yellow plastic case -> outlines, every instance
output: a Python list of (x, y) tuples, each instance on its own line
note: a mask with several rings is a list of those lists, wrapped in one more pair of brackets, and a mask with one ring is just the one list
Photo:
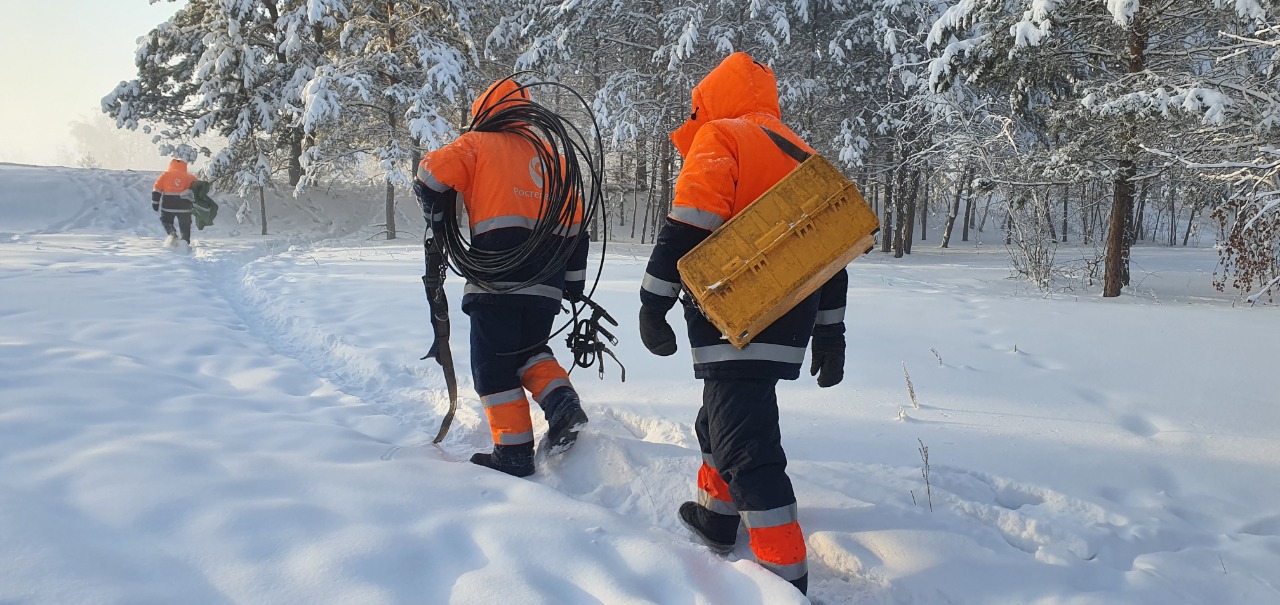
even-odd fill
[(683, 283), (705, 315), (738, 350), (744, 348), (752, 338), (823, 285), (842, 268), (874, 247), (879, 220), (852, 183), (822, 157), (814, 154), (682, 258), (677, 264)]

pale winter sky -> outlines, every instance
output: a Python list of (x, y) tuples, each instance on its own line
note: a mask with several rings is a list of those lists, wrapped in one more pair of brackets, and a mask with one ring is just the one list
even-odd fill
[[(75, 157), (75, 142), (70, 133), (70, 122), (97, 119), (101, 98), (112, 91), (119, 82), (136, 76), (133, 60), (137, 38), (168, 18), (184, 2), (135, 0), (0, 0), (0, 91), (0, 161), (47, 165), (61, 163)], [(158, 156), (145, 158), (136, 169), (163, 169), (166, 159)]]

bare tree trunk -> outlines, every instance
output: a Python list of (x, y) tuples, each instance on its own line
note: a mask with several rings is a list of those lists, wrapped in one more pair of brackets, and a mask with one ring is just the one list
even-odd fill
[(641, 144), (639, 139), (637, 139), (637, 152), (635, 157), (636, 167), (634, 177), (634, 185), (632, 195), (632, 209), (631, 232), (630, 237), (634, 240), (639, 205), (638, 200), (638, 193), (644, 182), (642, 178), (642, 166), (648, 161), (641, 152)]
[[(979, 233), (983, 232), (988, 217), (993, 196), (994, 196), (994, 190), (988, 197), (984, 206), (983, 212), (977, 228)], [(1009, 202), (1005, 200), (1006, 206)]]
[(948, 248), (949, 242), (955, 222), (959, 212), (960, 203), (965, 189), (969, 182), (972, 169), (972, 166), (966, 166), (962, 173), (959, 181), (956, 185), (956, 189), (955, 196), (946, 221), (942, 238), (941, 248)]
[(1177, 241), (1176, 235), (1177, 227), (1176, 192), (1176, 181), (1171, 179), (1168, 185), (1169, 189), (1168, 205), (1170, 216), (1168, 245), (1171, 247), (1175, 246)]
[(656, 236), (660, 229), (664, 219), (670, 212), (673, 195), (672, 168), (672, 155), (673, 147), (667, 145), (661, 155), (659, 169), (659, 177), (661, 181), (661, 192), (653, 219), (652, 233)]
[[(641, 229), (641, 235), (640, 242), (645, 244), (652, 222), (651, 216), (654, 212), (656, 190), (657, 186), (657, 177), (658, 171), (655, 169), (649, 171), (649, 185), (646, 196), (645, 213), (643, 223)], [(656, 233), (654, 235), (656, 239)]]
[(1013, 241), (1013, 235), (1014, 221), (1013, 214), (1015, 210), (1015, 205), (1021, 205), (1016, 202), (1006, 202), (1006, 219), (1004, 229), (1005, 233), (1004, 244), (1007, 246), (1011, 246)]
[(1049, 230), (1049, 240), (1057, 240), (1057, 235), (1055, 226), (1050, 213), (1048, 198), (1048, 191), (1045, 192), (1045, 201), (1041, 203), (1037, 194), (1033, 190), (1033, 196), (1038, 223), (1043, 217), (1043, 224), (1047, 226)]
[(919, 170), (912, 170), (908, 177), (910, 184), (910, 193), (905, 200), (905, 221), (902, 226), (902, 252), (910, 255), (913, 243), (915, 218), (918, 206), (918, 199), (921, 187), (920, 180), (921, 182)]
[(1192, 227), (1194, 223), (1197, 212), (1200, 206), (1198, 202), (1192, 204), (1186, 228), (1182, 242), (1182, 246), (1187, 246), (1189, 241), (1189, 237), (1192, 231)]
[(1089, 184), (1082, 184), (1081, 195), (1080, 215), (1082, 232), (1082, 243), (1087, 244), (1092, 243), (1092, 230), (1091, 217), (1092, 203), (1089, 195), (1090, 191)]
[[(1131, 215), (1134, 199), (1134, 186), (1132, 179), (1136, 172), (1136, 167), (1133, 159), (1138, 153), (1134, 123), (1127, 124), (1128, 136), (1124, 138), (1127, 143), (1113, 187), (1113, 203), (1106, 250), (1103, 297), (1118, 297), (1124, 285), (1128, 285), (1130, 280), (1129, 270), (1130, 242), (1127, 237), (1128, 220)], [(1146, 70), (1145, 54), (1148, 38), (1146, 15), (1147, 3), (1140, 0), (1128, 31), (1128, 73), (1140, 73)]]
[(888, 173), (885, 183), (885, 194), (883, 206), (882, 232), (884, 235), (882, 242), (882, 252), (887, 253), (891, 251), (895, 233), (892, 207), (894, 195), (894, 181), (897, 170)]
[(917, 207), (918, 215), (920, 219), (920, 241), (927, 241), (927, 222), (930, 194), (929, 182), (927, 178), (922, 178), (921, 190), (922, 190)]
[(385, 216), (387, 235), (387, 240), (392, 240), (396, 239), (395, 213), (395, 189), (392, 183), (386, 182)]
[[(396, 29), (396, 0), (390, 0), (385, 3), (387, 34), (386, 51), (390, 54), (394, 53), (398, 43), (398, 33)], [(387, 240), (396, 240), (395, 212), (395, 193), (393, 184), (389, 180), (386, 185), (385, 213)], [(398, 125), (396, 105), (395, 101), (389, 99), (387, 111), (388, 121), (388, 149), (393, 149)], [(387, 75), (388, 86), (394, 86), (400, 81), (393, 75)]]
[(965, 209), (962, 233), (962, 241), (967, 242), (969, 241), (970, 230), (975, 219), (975, 198), (977, 197), (973, 191), (971, 191), (965, 202)]
[(1062, 190), (1063, 194), (1062, 219), (1061, 228), (1061, 242), (1066, 243), (1068, 239), (1068, 206), (1070, 194), (1068, 185), (1064, 185)]
[(261, 235), (268, 235), (267, 217), (264, 186), (260, 185), (259, 187), (260, 203), (261, 229)]
[(301, 164), (301, 159), (304, 149), (304, 143), (305, 133), (300, 127), (289, 131), (289, 139), (290, 147), (288, 171), (289, 185), (296, 187), (305, 172)]
[[(964, 234), (964, 241), (968, 241), (968, 231), (977, 229), (978, 214), (976, 204), (976, 196), (971, 194), (966, 209), (966, 228)], [(988, 206), (990, 202), (991, 193), (989, 193), (987, 200)]]
[[(1133, 227), (1130, 231), (1129, 236), (1129, 241), (1130, 245), (1139, 240), (1145, 240), (1145, 209), (1150, 186), (1143, 184), (1138, 199), (1136, 213), (1132, 220)], [(1157, 225), (1158, 223), (1158, 214), (1157, 216)]]
[(1127, 221), (1134, 198), (1133, 184), (1131, 179), (1135, 171), (1132, 160), (1120, 160), (1118, 173), (1113, 185), (1113, 203), (1108, 230), (1105, 263), (1103, 297), (1115, 297), (1120, 295), (1122, 287), (1128, 284), (1128, 247)]
[(894, 258), (901, 258), (904, 254), (904, 246), (903, 227), (906, 222), (905, 213), (905, 198), (907, 194), (907, 179), (908, 169), (904, 166), (896, 170), (894, 176), (895, 188), (898, 192), (892, 204), (892, 211), (895, 223), (895, 227), (892, 231), (893, 236), (892, 247)]

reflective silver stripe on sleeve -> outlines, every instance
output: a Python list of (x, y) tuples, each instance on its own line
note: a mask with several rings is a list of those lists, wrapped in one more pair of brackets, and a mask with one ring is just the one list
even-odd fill
[(430, 219), (435, 222), (439, 222), (444, 220), (444, 215), (443, 211), (439, 212), (436, 212), (431, 215)]
[(586, 270), (577, 270), (575, 271), (567, 271), (565, 277), (566, 281), (585, 281), (587, 274)]
[(672, 282), (659, 279), (646, 272), (642, 282), (642, 289), (659, 296), (670, 298), (674, 298), (678, 297), (681, 289), (681, 284), (677, 282)]
[(532, 430), (520, 433), (505, 433), (499, 434), (497, 444), (502, 445), (518, 445), (532, 442), (534, 438)]
[(483, 407), (488, 408), (506, 404), (525, 400), (525, 397), (523, 388), (518, 388), (493, 394), (481, 396), (481, 400)]
[(780, 565), (758, 560), (759, 564), (785, 580), (789, 581), (794, 581), (803, 577), (808, 573), (807, 566), (807, 561), (801, 561), (797, 563), (789, 565)]
[(473, 233), (480, 234), (493, 230), (503, 228), (523, 228), (532, 230), (537, 224), (537, 219), (527, 217), (518, 215), (507, 215), (492, 218), (477, 222), (473, 227)]
[[(490, 292), (479, 286), (468, 282), (464, 287), (464, 295), (470, 294), (521, 295), (529, 295), (546, 297), (557, 301), (563, 299), (563, 292), (560, 288), (539, 284), (513, 290), (505, 290), (497, 292)], [(519, 284), (519, 282), (495, 282), (494, 285), (500, 289), (514, 286)]]
[(565, 378), (557, 378), (548, 382), (546, 386), (540, 391), (533, 396), (535, 402), (541, 403), (542, 399), (548, 394), (561, 387), (572, 387), (571, 382)]
[(714, 230), (724, 223), (725, 219), (715, 213), (687, 206), (674, 205), (669, 217), (677, 221), (708, 230)]
[[(503, 228), (522, 228), (532, 230), (539, 224), (539, 219), (518, 215), (504, 215), (477, 222), (472, 228), (472, 232), (476, 235)], [(569, 227), (560, 226), (553, 230), (554, 234), (563, 237), (572, 237), (577, 235), (581, 228), (580, 224), (576, 224)]]
[(798, 507), (796, 503), (764, 511), (741, 511), (742, 520), (747, 527), (753, 529), (776, 527), (791, 523), (798, 522)]
[(845, 307), (841, 307), (836, 309), (820, 310), (817, 315), (816, 325), (830, 325), (840, 323), (844, 321)]
[(732, 361), (766, 361), (797, 364), (802, 363), (806, 351), (804, 347), (796, 347), (765, 343), (752, 343), (740, 350), (729, 344), (720, 344), (693, 348), (692, 352), (694, 364)]
[(554, 355), (550, 353), (540, 353), (530, 358), (526, 363), (517, 369), (517, 376), (522, 379), (524, 374), (536, 364), (546, 361), (554, 361), (555, 359)]
[(715, 464), (714, 458), (712, 454), (708, 453), (702, 453), (702, 460), (705, 465), (714, 470), (718, 470)]
[(438, 181), (430, 171), (420, 165), (417, 171), (417, 178), (432, 190), (439, 192), (447, 191), (450, 187)]
[(700, 505), (713, 512), (725, 515), (734, 515), (739, 513), (734, 503), (715, 499), (709, 493), (704, 490), (698, 490), (697, 498)]

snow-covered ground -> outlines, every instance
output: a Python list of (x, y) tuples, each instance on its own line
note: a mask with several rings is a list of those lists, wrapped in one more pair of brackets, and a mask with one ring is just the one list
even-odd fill
[[(441, 449), (430, 444), (447, 403), (437, 365), (419, 360), (432, 338), (421, 283), (420, 225), (410, 204), (401, 227), (415, 235), (389, 243), (372, 237), (382, 219), (378, 200), (324, 196), (305, 201), (272, 200), (274, 236), (237, 223), (232, 202), (185, 256), (161, 249), (162, 232), (148, 202), (155, 174), (0, 166), (0, 602), (25, 604), (253, 603), (801, 604), (799, 593), (752, 562), (744, 539), (727, 561), (692, 543), (673, 512), (690, 495), (698, 457), (692, 426), (701, 395), (685, 353), (655, 359), (641, 348), (634, 320), (647, 246), (612, 246), (596, 298), (621, 320), (619, 354), (628, 372), (573, 372), (592, 422), (574, 451), (528, 479), (516, 479), (462, 462), (490, 439), (469, 378), (465, 316), (455, 309), (453, 346), (462, 384), (459, 417)], [(1209, 285), (1216, 257), (1209, 249), (1137, 248), (1134, 292), (1114, 301), (1083, 290), (1045, 296), (1010, 276), (1004, 252), (991, 246), (938, 250), (931, 244), (896, 262), (876, 252), (850, 266), (848, 376), (834, 389), (818, 389), (810, 377), (780, 387), (784, 439), (810, 553), (813, 603), (1151, 603), (1280, 603), (1280, 381), (1272, 374), (1280, 327), (1276, 308), (1244, 308)], [(456, 306), (462, 280), (447, 285)], [(904, 367), (919, 402), (911, 404)]]

